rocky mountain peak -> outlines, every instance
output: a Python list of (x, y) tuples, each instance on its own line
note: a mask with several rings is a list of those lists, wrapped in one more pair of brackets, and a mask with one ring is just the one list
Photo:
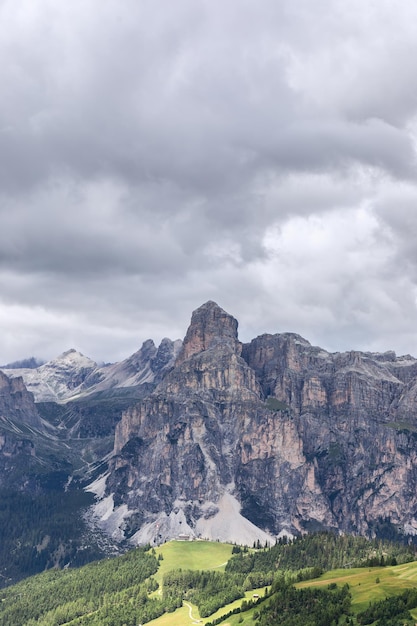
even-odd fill
[(181, 363), (194, 355), (210, 349), (220, 344), (229, 345), (235, 353), (240, 354), (241, 348), (237, 335), (238, 323), (236, 319), (225, 311), (216, 303), (212, 301), (208, 301), (193, 312), (190, 325), (187, 331), (178, 359), (177, 363)]
[(45, 366), (61, 364), (64, 366), (75, 367), (86, 367), (91, 368), (97, 365), (93, 360), (87, 357), (80, 352), (73, 348), (71, 348), (64, 352), (54, 359), (45, 364)]
[(33, 394), (29, 392), (25, 386), (22, 377), (17, 377), (12, 379), (0, 371), (0, 421), (9, 420), (16, 420), (28, 426), (40, 429), (43, 428), (41, 421), (34, 402)]

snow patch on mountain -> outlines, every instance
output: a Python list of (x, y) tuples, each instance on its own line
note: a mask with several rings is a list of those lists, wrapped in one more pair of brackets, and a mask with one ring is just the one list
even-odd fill
[(172, 341), (168, 339), (163, 339), (158, 349), (152, 340), (145, 341), (140, 349), (122, 362), (100, 366), (96, 362), (73, 349), (67, 351), (56, 358), (36, 368), (5, 369), (1, 370), (11, 378), (22, 377), (27, 389), (33, 393), (36, 402), (64, 402), (88, 396), (94, 393), (120, 388), (136, 387), (146, 383), (156, 383), (173, 365), (178, 355), (182, 344), (181, 340)]
[(10, 378), (22, 377), (28, 390), (32, 392), (37, 402), (44, 401), (61, 401), (74, 394), (74, 392), (84, 381), (87, 376), (97, 368), (97, 363), (74, 349), (65, 352), (56, 358), (35, 369), (30, 368), (3, 370)]

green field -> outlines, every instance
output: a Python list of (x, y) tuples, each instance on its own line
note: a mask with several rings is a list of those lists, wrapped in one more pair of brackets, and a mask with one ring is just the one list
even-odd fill
[[(235, 608), (241, 606), (243, 599), (240, 599), (220, 609), (209, 617), (204, 619), (200, 617), (197, 607), (187, 602), (188, 606), (184, 606), (178, 609), (173, 613), (163, 615), (157, 619), (148, 622), (149, 626), (189, 626), (198, 624), (203, 625), (226, 614)], [(252, 616), (254, 609), (242, 614), (238, 614), (229, 617), (227, 621), (223, 622), (221, 626), (233, 626), (239, 624), (239, 626), (253, 624)], [(250, 600), (256, 592), (260, 595), (264, 593), (264, 588), (257, 590), (252, 590), (245, 593), (245, 599)], [(190, 614), (190, 608), (191, 606), (191, 617)], [(243, 622), (238, 620), (243, 619)]]
[[(398, 594), (408, 588), (417, 587), (417, 561), (405, 564), (391, 567), (334, 570), (326, 573), (318, 579), (297, 584), (296, 587), (300, 588), (309, 586), (324, 587), (331, 583), (342, 585), (348, 582), (352, 596), (352, 608), (355, 613), (365, 610), (371, 601), (382, 600), (386, 598)], [(417, 617), (417, 610), (411, 611), (413, 617)]]
[(180, 568), (184, 570), (188, 569), (193, 570), (208, 570), (216, 568), (220, 571), (224, 571), (225, 566), (232, 553), (232, 545), (205, 541), (170, 541), (155, 549), (157, 557), (161, 553), (164, 559), (159, 562), (159, 568), (155, 578), (161, 584), (163, 576), (166, 572)]
[[(390, 596), (397, 594), (410, 587), (417, 587), (417, 562), (390, 567), (347, 569), (334, 570), (326, 573), (318, 579), (296, 584), (297, 588), (311, 586), (326, 587), (333, 582), (341, 586), (348, 582), (352, 596), (352, 608), (355, 614), (365, 609), (371, 601), (382, 600)], [(206, 542), (170, 542), (157, 549), (157, 554), (162, 553), (164, 558), (155, 577), (160, 582), (164, 573), (180, 566), (184, 569), (208, 569), (215, 568), (224, 569), (225, 563), (231, 555), (231, 546), (222, 544)], [(242, 600), (238, 600), (205, 619), (200, 618), (197, 607), (192, 606), (191, 614), (188, 606), (184, 606), (171, 614), (166, 614), (155, 620), (149, 622), (150, 626), (187, 626), (199, 623), (203, 625), (241, 605)], [(253, 623), (253, 613), (255, 609), (244, 613), (231, 616), (221, 626), (248, 626)], [(246, 593), (246, 599), (251, 599), (254, 593), (264, 594), (264, 589), (251, 591)], [(417, 620), (417, 610), (412, 610), (412, 614)]]
[[(182, 604), (178, 609), (147, 622), (151, 626), (203, 626), (220, 618), (224, 619), (221, 626), (253, 626), (261, 609), (260, 619), (264, 626), (272, 616), (284, 606), (304, 621), (311, 615), (305, 611), (309, 598), (325, 598), (331, 615), (333, 601), (330, 596), (342, 598), (338, 605), (349, 622), (349, 608), (343, 608), (341, 603), (348, 598), (327, 587), (334, 582), (339, 588), (347, 583), (352, 597), (352, 610), (354, 615), (366, 610), (369, 604), (401, 593), (407, 589), (417, 588), (417, 560), (394, 566), (329, 570), (319, 578), (297, 583), (295, 588), (322, 587), (324, 593), (313, 595), (294, 592), (290, 582), (314, 573), (314, 568), (306, 569), (307, 562), (312, 563), (323, 555), (314, 549), (317, 543), (310, 537), (293, 544), (276, 545), (270, 550), (253, 550), (236, 557), (232, 569), (229, 563), (226, 573), (219, 576), (216, 572), (224, 572), (232, 553), (233, 545), (202, 541), (184, 542), (172, 541), (150, 550), (136, 549), (113, 559), (108, 558), (81, 568), (58, 571), (48, 571), (2, 590), (0, 596), (0, 625), (8, 626), (65, 624), (69, 626), (132, 626)], [(226, 617), (229, 612), (265, 595), (265, 587), (246, 591), (245, 597), (232, 601), (255, 583), (260, 585), (262, 579), (272, 583), (272, 575), (245, 580), (247, 564), (265, 567), (252, 572), (270, 572), (282, 554), (293, 555), (294, 566), (276, 572), (273, 594), (260, 606), (253, 606), (250, 610)], [(329, 541), (325, 544), (332, 559), (336, 549), (342, 554), (338, 563), (345, 561), (345, 552), (340, 550), (343, 541), (338, 539), (338, 543)], [(196, 603), (204, 616), (220, 606), (222, 602), (230, 602), (206, 617), (201, 619)], [(361, 544), (364, 556), (369, 559), (369, 546)], [(408, 558), (408, 553), (399, 552), (397, 557)], [(411, 612), (417, 622), (417, 608)], [(162, 582), (164, 577), (166, 586), (163, 596)], [(383, 561), (392, 555), (388, 551)], [(303, 551), (307, 547), (311, 548), (310, 552)]]
[[(156, 555), (162, 554), (163, 558), (154, 577), (161, 585), (163, 576), (166, 572), (181, 567), (181, 569), (204, 570), (217, 569), (223, 572), (227, 561), (232, 556), (232, 545), (214, 542), (200, 541), (189, 542), (171, 541), (156, 549)], [(201, 619), (196, 605), (184, 606), (172, 613), (164, 615), (147, 623), (151, 626), (187, 626), (198, 623), (203, 625), (240, 606), (243, 600), (238, 600), (216, 612), (208, 618)], [(244, 595), (248, 601), (258, 590), (251, 590)], [(240, 616), (236, 615), (223, 625), (236, 623)], [(249, 625), (249, 611), (245, 616)], [(258, 592), (263, 594), (263, 589)]]

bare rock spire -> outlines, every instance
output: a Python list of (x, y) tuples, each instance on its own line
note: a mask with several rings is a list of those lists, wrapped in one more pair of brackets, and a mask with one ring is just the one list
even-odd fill
[(181, 363), (194, 355), (210, 349), (220, 344), (229, 345), (239, 355), (241, 351), (241, 345), (238, 340), (237, 330), (238, 328), (238, 323), (236, 319), (225, 311), (216, 303), (212, 301), (208, 301), (193, 312), (191, 322), (186, 334), (181, 351), (179, 355), (177, 363)]

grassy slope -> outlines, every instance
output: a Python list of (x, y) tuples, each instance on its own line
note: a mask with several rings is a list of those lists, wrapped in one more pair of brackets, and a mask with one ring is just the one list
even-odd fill
[[(370, 602), (400, 593), (406, 588), (417, 587), (417, 561), (393, 567), (333, 570), (328, 572), (318, 579), (300, 583), (295, 586), (299, 588), (310, 586), (325, 587), (333, 582), (339, 585), (349, 584), (353, 599), (352, 608), (355, 613), (364, 610)], [(159, 570), (154, 576), (161, 584), (164, 573), (177, 568), (199, 570), (216, 569), (223, 571), (232, 551), (232, 546), (219, 543), (207, 542), (181, 542), (173, 541), (160, 546), (155, 551), (157, 556), (162, 553), (163, 559), (159, 563)], [(187, 626), (198, 623), (203, 625), (241, 605), (242, 600), (238, 600), (221, 609), (209, 617), (204, 619), (200, 618), (197, 607), (185, 605), (173, 613), (166, 614), (155, 620), (148, 622), (151, 626)], [(230, 616), (227, 621), (222, 622), (223, 626), (253, 626), (253, 616), (255, 608), (242, 614)], [(246, 592), (246, 599), (251, 599), (254, 593), (258, 593), (262, 597), (264, 589)], [(417, 619), (417, 610), (413, 610), (413, 614)], [(154, 593), (159, 594), (161, 589)]]
[[(167, 572), (177, 568), (196, 570), (217, 569), (220, 571), (224, 571), (225, 566), (232, 553), (232, 545), (202, 541), (194, 542), (187, 542), (171, 541), (161, 546), (156, 550), (157, 554), (162, 554), (163, 560), (159, 562), (159, 568), (154, 577), (161, 586), (163, 575)], [(181, 626), (192, 624), (196, 619), (190, 619), (190, 610), (188, 606), (184, 606), (173, 613), (164, 615), (157, 619), (148, 623), (152, 626)], [(201, 619), (197, 607), (193, 605), (191, 614), (193, 618)], [(203, 624), (209, 619), (199, 622)]]
[[(173, 613), (166, 614), (154, 620), (148, 622), (146, 626), (190, 626), (195, 625), (197, 621), (202, 625), (228, 613), (229, 611), (241, 606), (242, 600), (240, 599), (222, 608), (207, 618), (201, 618), (196, 606), (192, 604), (192, 617), (191, 619), (188, 606), (184, 606), (178, 609)], [(236, 624), (249, 626), (254, 624), (252, 616), (253, 610), (240, 614), (229, 617), (221, 626), (233, 626)], [(246, 592), (245, 596), (246, 600), (250, 600), (255, 592), (261, 594), (265, 591), (263, 590), (253, 590)], [(243, 617), (244, 621), (239, 623), (239, 617)]]
[[(328, 572), (318, 579), (296, 584), (296, 588), (311, 587), (324, 587), (333, 582), (341, 586), (345, 583), (349, 584), (352, 597), (352, 608), (355, 614), (367, 608), (370, 601), (382, 600), (387, 597), (395, 595), (411, 587), (417, 587), (417, 561), (407, 564), (393, 567), (357, 569), (347, 569), (335, 570)], [(234, 615), (228, 618), (227, 622), (223, 622), (221, 626), (253, 626), (253, 612), (257, 609), (253, 609), (240, 615)], [(240, 602), (239, 601), (221, 610), (224, 614)], [(410, 612), (417, 620), (417, 608)], [(190, 621), (183, 621), (184, 626), (193, 623)], [(238, 621), (243, 617), (243, 622)], [(380, 582), (376, 583), (378, 577)], [(157, 626), (161, 625), (156, 621)]]
[[(243, 600), (239, 599), (228, 605), (218, 610), (218, 611), (206, 618), (201, 618), (196, 605), (190, 605), (192, 609), (191, 619), (188, 606), (184, 606), (178, 609), (173, 613), (169, 613), (147, 623), (150, 626), (188, 626), (195, 625), (197, 621), (202, 625), (226, 614), (235, 608), (240, 607)], [(245, 621), (239, 622), (240, 614), (235, 615), (228, 618), (227, 622), (222, 623), (222, 626), (231, 626), (239, 623), (239, 625), (246, 624), (247, 626), (250, 624), (253, 626), (253, 620), (252, 616), (253, 610), (243, 613), (242, 616)], [(245, 599), (250, 600), (255, 593), (264, 594), (264, 589), (254, 590), (246, 592)]]
[[(348, 582), (352, 595), (352, 610), (357, 613), (367, 608), (370, 601), (380, 600), (401, 592), (407, 588), (417, 587), (417, 561), (393, 567), (350, 569), (335, 570), (328, 572), (318, 579), (297, 584), (298, 588), (310, 586), (324, 587), (333, 582), (342, 585)], [(230, 546), (219, 544), (196, 542), (191, 543), (171, 542), (158, 549), (164, 554), (163, 569), (156, 576), (177, 567), (180, 562), (183, 569), (210, 569), (220, 564), (229, 557), (230, 553), (225, 551), (225, 547), (230, 550)], [(150, 626), (188, 626), (200, 619), (200, 624), (204, 624), (228, 612), (234, 608), (241, 605), (242, 600), (238, 600), (205, 619), (201, 619), (196, 607), (192, 606), (192, 615), (194, 619), (190, 619), (188, 607), (184, 606), (172, 614), (168, 614), (150, 622)], [(221, 626), (253, 626), (253, 613), (255, 608), (245, 613), (231, 616)], [(246, 592), (246, 598), (250, 599), (255, 591)], [(417, 618), (417, 610), (413, 610), (413, 617)], [(225, 569), (224, 565), (218, 569)], [(262, 595), (263, 589), (258, 592)], [(376, 583), (378, 577), (380, 582)], [(238, 621), (243, 618), (243, 622)]]
[(158, 571), (155, 577), (160, 584), (163, 576), (167, 572), (176, 569), (204, 570), (217, 568), (220, 571), (224, 571), (225, 566), (232, 553), (232, 546), (228, 544), (200, 541), (190, 542), (172, 541), (162, 545), (156, 549), (156, 554), (162, 554), (163, 559), (160, 563)]
[[(299, 588), (310, 586), (320, 587), (321, 586), (326, 586), (330, 583), (337, 583), (338, 585), (349, 584), (352, 597), (352, 609), (356, 613), (366, 609), (370, 601), (382, 600), (388, 597), (398, 594), (408, 588), (417, 587), (417, 562), (413, 562), (397, 566), (381, 568), (347, 569), (335, 570), (328, 572), (318, 579), (313, 581), (308, 581), (295, 585)], [(417, 617), (417, 612), (415, 609), (412, 613), (414, 617)], [(380, 582), (376, 582), (377, 577)]]
[[(161, 584), (164, 573), (174, 569), (206, 570), (213, 569), (224, 571), (226, 563), (232, 554), (232, 545), (201, 541), (195, 542), (185, 542), (171, 541), (159, 547), (156, 551), (157, 555), (161, 553), (163, 558), (155, 578)], [(204, 624), (240, 605), (243, 600), (238, 600), (205, 619), (200, 618), (197, 607), (192, 605), (191, 619), (189, 606), (184, 606), (173, 613), (164, 615), (159, 618), (148, 623), (151, 626), (188, 626), (200, 619), (200, 624)], [(251, 598), (254, 591), (250, 591), (246, 595), (247, 599)]]

